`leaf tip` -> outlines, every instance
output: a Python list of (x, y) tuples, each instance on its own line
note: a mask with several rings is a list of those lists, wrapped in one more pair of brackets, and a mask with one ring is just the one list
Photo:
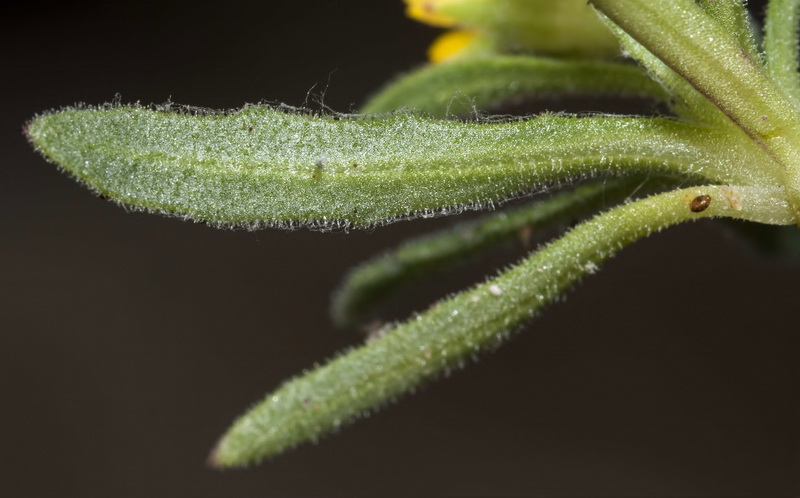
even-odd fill
[(206, 467), (215, 470), (222, 470), (230, 467), (230, 464), (225, 462), (222, 454), (223, 444), (225, 439), (224, 437), (218, 441), (209, 454), (206, 460)]
[(261, 459), (257, 457), (253, 457), (242, 451), (241, 446), (237, 444), (236, 436), (232, 437), (230, 428), (226, 433), (221, 436), (207, 456), (205, 464), (207, 468), (215, 470), (223, 470), (246, 467), (255, 463), (260, 463)]
[(218, 457), (218, 449), (216, 446), (210, 453), (207, 458), (205, 463), (207, 467), (214, 470), (218, 470), (222, 469), (222, 465), (220, 463)]
[(22, 134), (28, 142), (30, 144), (36, 148), (36, 134), (33, 128), (36, 123), (42, 118), (42, 114), (37, 114), (26, 121), (22, 125)]

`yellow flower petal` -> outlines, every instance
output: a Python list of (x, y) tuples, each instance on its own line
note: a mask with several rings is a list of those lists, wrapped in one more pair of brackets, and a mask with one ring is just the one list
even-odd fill
[(619, 52), (619, 43), (598, 17), (587, 0), (405, 0), (408, 15), (416, 20), (437, 26), (459, 29), (472, 29), (481, 33), (481, 40), (491, 46), (491, 50), (502, 53), (523, 53), (567, 57), (602, 58), (616, 56)]
[(428, 57), (431, 62), (437, 63), (454, 56), (461, 52), (467, 46), (472, 43), (476, 36), (476, 32), (467, 30), (460, 30), (456, 31), (449, 31), (439, 36), (428, 49)]
[(405, 0), (407, 5), (406, 12), (407, 16), (418, 21), (435, 26), (442, 27), (451, 27), (456, 24), (456, 20), (438, 12), (440, 5), (464, 0)]

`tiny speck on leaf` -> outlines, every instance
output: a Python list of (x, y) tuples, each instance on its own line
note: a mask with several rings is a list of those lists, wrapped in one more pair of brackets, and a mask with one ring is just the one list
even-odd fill
[(696, 197), (691, 201), (690, 206), (690, 211), (697, 213), (704, 211), (708, 208), (712, 200), (710, 196), (706, 195), (701, 195)]

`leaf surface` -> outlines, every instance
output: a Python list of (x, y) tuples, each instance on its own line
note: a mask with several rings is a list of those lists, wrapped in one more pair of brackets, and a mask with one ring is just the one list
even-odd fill
[(768, 183), (768, 177), (742, 176), (742, 165), (765, 160), (763, 155), (722, 133), (665, 119), (600, 116), (582, 118), (546, 115), (525, 121), (479, 124), (432, 120), (408, 113), (386, 116), (311, 116), (260, 106), (251, 106), (232, 113), (197, 115), (136, 107), (66, 110), (37, 117), (27, 126), (28, 137), (44, 155), (106, 197), (131, 206), (225, 226), (308, 226), (323, 229), (372, 226), (400, 219), (447, 214), (480, 207), (532, 192), (552, 181), (596, 175), (659, 171), (681, 177), (701, 177), (711, 182)]

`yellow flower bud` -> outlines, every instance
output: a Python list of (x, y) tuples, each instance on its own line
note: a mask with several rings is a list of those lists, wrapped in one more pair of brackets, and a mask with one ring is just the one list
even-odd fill
[(428, 57), (431, 62), (436, 63), (452, 58), (463, 52), (466, 47), (473, 43), (476, 37), (476, 32), (469, 30), (459, 30), (455, 31), (449, 31), (439, 36), (428, 49)]
[(452, 27), (458, 23), (454, 18), (442, 14), (440, 10), (443, 4), (456, 3), (464, 0), (404, 0), (407, 5), (406, 10), (407, 16), (418, 21), (434, 26), (441, 27)]
[(414, 19), (439, 27), (458, 27), (476, 31), (486, 46), (499, 52), (510, 53), (527, 53), (562, 57), (599, 58), (614, 56), (619, 53), (618, 43), (590, 6), (585, 0), (406, 0), (407, 14)]

